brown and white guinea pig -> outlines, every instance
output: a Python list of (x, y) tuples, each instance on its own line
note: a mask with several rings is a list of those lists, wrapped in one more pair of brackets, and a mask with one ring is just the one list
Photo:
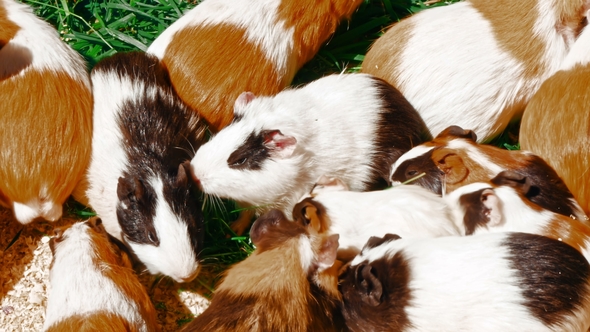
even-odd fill
[(44, 330), (49, 332), (70, 331), (159, 331), (156, 321), (156, 311), (146, 291), (133, 271), (125, 246), (108, 235), (99, 218), (94, 217), (87, 221), (76, 223), (64, 231), (59, 230), (50, 241), (50, 246), (53, 256), (49, 274), (50, 288), (45, 317)]
[(590, 29), (586, 28), (575, 43), (559, 71), (545, 81), (538, 91), (533, 97), (524, 112), (520, 127), (519, 137), (522, 148), (531, 151), (546, 160), (563, 180), (586, 213), (590, 215), (590, 59)]
[(194, 150), (202, 143), (205, 125), (178, 97), (171, 86), (165, 70), (155, 56), (139, 52), (117, 54), (99, 62), (91, 72), (94, 96), (94, 133), (92, 143), (92, 159), (83, 184), (83, 197), (103, 220), (106, 229), (110, 234), (126, 243), (152, 274), (160, 273), (171, 277), (178, 282), (186, 282), (194, 279), (199, 269), (198, 256), (203, 244), (203, 222), (197, 188), (190, 178), (189, 162)]
[(571, 331), (586, 332), (590, 326), (590, 267), (584, 257), (576, 250), (563, 242), (534, 234), (520, 233), (492, 233), (466, 237), (444, 237), (429, 239), (401, 239), (390, 234), (382, 238), (372, 238), (341, 275), (339, 285), (343, 297), (342, 313), (350, 331)]
[(495, 177), (489, 183), (481, 182), (473, 183), (459, 188), (448, 194), (444, 198), (453, 212), (455, 222), (463, 235), (470, 235), (491, 232), (523, 232), (537, 234), (560, 240), (572, 246), (582, 253), (586, 258), (590, 260), (590, 226), (583, 222), (542, 208), (528, 199), (527, 194), (535, 188), (530, 179), (512, 171), (503, 171)]
[(272, 210), (254, 221), (250, 234), (256, 249), (249, 257), (233, 266), (228, 270), (222, 282), (217, 288), (210, 305), (203, 313), (195, 318), (183, 331), (281, 331), (288, 332), (323, 331), (343, 331), (343, 323), (337, 308), (340, 298), (337, 287), (337, 276), (340, 265), (336, 260), (336, 253), (338, 246), (338, 235), (316, 234), (300, 223), (288, 220), (280, 210)]
[(397, 90), (382, 80), (366, 74), (327, 75), (298, 89), (287, 89), (272, 97), (256, 97), (251, 93), (245, 92), (235, 101), (235, 120), (212, 138), (198, 150), (191, 162), (192, 175), (206, 194), (233, 199), (245, 205), (255, 205), (260, 213), (275, 208), (282, 210), (291, 220), (292, 208), (304, 194), (308, 193), (320, 176), (326, 173), (339, 178), (355, 191), (364, 191), (386, 187), (391, 164), (402, 154), (428, 138), (429, 134), (417, 112)]
[(474, 129), (480, 141), (485, 141), (500, 133), (512, 119), (521, 115), (527, 103), (544, 80), (557, 70), (580, 31), (587, 23), (585, 17), (590, 5), (589, 0), (542, 0), (524, 1), (502, 0), (470, 0), (420, 12), (395, 24), (370, 47), (362, 66), (362, 71), (384, 79), (399, 89), (419, 112), (432, 133), (437, 133), (451, 125)]
[(242, 91), (251, 91), (257, 95), (274, 95), (290, 84), (297, 71), (316, 54), (322, 45), (336, 29), (341, 20), (348, 19), (363, 0), (301, 0), (297, 1), (281, 0), (206, 0), (187, 13), (163, 32), (148, 48), (148, 52), (158, 56), (169, 70), (172, 83), (180, 96), (208, 122), (214, 131), (218, 131), (229, 124), (233, 117), (232, 104)]
[(92, 131), (92, 95), (90, 81), (86, 65), (82, 57), (61, 40), (55, 28), (33, 14), (31, 8), (13, 0), (0, 0), (0, 152), (0, 205), (13, 209), (16, 220), (24, 224), (38, 218), (54, 221), (62, 217), (62, 205), (70, 195), (81, 178), (89, 162)]
[(426, 174), (412, 182), (440, 194), (446, 194), (462, 186), (476, 182), (487, 182), (501, 172), (507, 170), (511, 170), (531, 179), (533, 186), (527, 196), (532, 202), (547, 210), (567, 216), (573, 216), (578, 219), (588, 221), (587, 217), (561, 178), (542, 158), (526, 151), (510, 151), (490, 145), (476, 143), (476, 134), (470, 130), (464, 130), (457, 126), (451, 126), (438, 135), (435, 139), (414, 148), (399, 158), (392, 167), (390, 179), (394, 182), (404, 182), (423, 173)]
[(453, 222), (450, 211), (445, 201), (439, 196), (419, 186), (409, 185), (401, 185), (390, 189), (367, 192), (357, 192), (349, 191), (346, 185), (339, 179), (323, 176), (319, 179), (310, 196), (306, 197), (296, 204), (293, 210), (293, 216), (294, 220), (310, 225), (319, 233), (339, 234), (339, 240), (338, 259), (347, 262), (357, 255), (371, 236), (381, 236), (386, 233), (394, 233), (404, 238), (415, 238), (460, 235), (459, 230)]

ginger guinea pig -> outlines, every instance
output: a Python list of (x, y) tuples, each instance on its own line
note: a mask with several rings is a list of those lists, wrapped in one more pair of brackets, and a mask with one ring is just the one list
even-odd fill
[(198, 188), (192, 182), (189, 171), (189, 161), (203, 140), (205, 125), (175, 94), (166, 73), (155, 56), (139, 52), (117, 54), (102, 60), (93, 69), (91, 75), (94, 94), (94, 132), (92, 144), (92, 158), (83, 188), (77, 190), (103, 220), (106, 229), (110, 234), (126, 243), (152, 274), (160, 273), (171, 277), (178, 282), (186, 282), (194, 279), (199, 269), (198, 256), (203, 244), (203, 219), (201, 214)]
[(501, 172), (505, 170), (510, 170), (530, 178), (535, 187), (526, 195), (532, 202), (550, 211), (588, 222), (587, 217), (565, 184), (558, 175), (542, 158), (526, 151), (509, 151), (490, 145), (476, 143), (476, 136), (474, 132), (455, 126), (451, 126), (438, 135), (435, 139), (414, 148), (399, 158), (391, 168), (391, 180), (395, 182), (403, 182), (416, 177), (423, 173), (425, 175), (411, 182), (440, 194), (448, 193), (462, 186), (476, 182), (487, 182)]
[(290, 84), (297, 71), (316, 54), (322, 45), (333, 33), (341, 21), (350, 17), (363, 0), (301, 0), (297, 1), (281, 0), (206, 0), (187, 13), (163, 32), (148, 48), (148, 52), (158, 56), (169, 70), (172, 83), (181, 98), (200, 114), (216, 132), (229, 124), (233, 117), (232, 104), (242, 91), (251, 91), (257, 95), (274, 95)]
[(534, 183), (528, 178), (512, 171), (502, 171), (488, 183), (482, 182), (473, 183), (459, 188), (448, 194), (444, 198), (453, 212), (455, 222), (461, 231), (462, 235), (468, 235), (492, 232), (526, 232), (545, 236), (565, 242), (581, 252), (586, 258), (590, 260), (590, 227), (587, 223), (544, 209), (526, 198), (530, 191), (534, 189)]
[(156, 320), (156, 311), (146, 291), (133, 270), (123, 244), (109, 237), (99, 218), (94, 217), (87, 221), (76, 223), (64, 231), (60, 231), (49, 241), (53, 256), (49, 277), (51, 286), (47, 304), (44, 327), (44, 331), (50, 332), (79, 331), (139, 331), (146, 332), (159, 330)]
[(92, 92), (86, 65), (81, 56), (62, 41), (54, 27), (33, 14), (31, 8), (13, 0), (0, 0), (0, 183), (0, 205), (13, 209), (16, 220), (24, 224), (39, 218), (54, 221), (62, 217), (62, 206), (82, 177), (89, 161), (92, 132)]
[(568, 187), (586, 214), (590, 214), (590, 58), (590, 29), (586, 28), (579, 37), (559, 71), (546, 80), (531, 100), (524, 112), (520, 127), (519, 137), (522, 148), (530, 151), (540, 156), (552, 166)]
[(586, 24), (586, 12), (590, 7), (590, 0), (540, 0), (524, 1), (502, 0), (470, 0), (422, 11), (395, 24), (371, 46), (362, 65), (362, 71), (384, 79), (400, 90), (418, 111), (431, 131), (436, 134), (452, 124), (475, 130), (480, 141), (486, 141), (503, 131), (511, 120), (521, 115), (527, 103), (544, 80), (557, 71), (577, 36)]
[(390, 234), (383, 238), (372, 238), (339, 278), (339, 286), (343, 296), (342, 313), (350, 331), (564, 331), (586, 332), (590, 326), (590, 267), (584, 257), (576, 250), (563, 242), (534, 234), (520, 233), (492, 233), (465, 237), (443, 237), (428, 239), (398, 239)]
[(321, 175), (326, 174), (340, 178), (355, 192), (385, 188), (391, 164), (402, 154), (426, 139), (429, 135), (421, 119), (413, 108), (398, 91), (385, 82), (366, 74), (343, 74), (326, 76), (297, 89), (287, 89), (272, 97), (256, 97), (250, 93), (243, 93), (235, 102), (235, 121), (214, 136), (198, 150), (191, 162), (192, 175), (206, 194), (233, 199), (245, 205), (254, 205), (260, 213), (275, 208), (282, 210), (290, 218), (293, 207), (302, 196), (310, 190)]
[(274, 331), (281, 332), (332, 331), (343, 331), (342, 320), (337, 309), (340, 298), (337, 287), (337, 275), (340, 264), (335, 264), (336, 254), (338, 246), (338, 235), (315, 234), (300, 223), (288, 220), (280, 210), (272, 210), (254, 221), (250, 234), (256, 249), (249, 257), (230, 268), (218, 287), (208, 308), (186, 327), (182, 331)]
[(309, 224), (320, 233), (339, 234), (339, 240), (338, 259), (347, 262), (357, 255), (371, 236), (381, 236), (386, 233), (394, 233), (404, 238), (415, 238), (460, 235), (459, 230), (453, 222), (450, 211), (445, 201), (438, 195), (420, 186), (402, 185), (383, 190), (367, 192), (358, 192), (350, 191), (344, 183), (338, 179), (321, 176), (309, 197), (302, 199), (293, 209), (293, 216), (295, 220), (305, 224)]

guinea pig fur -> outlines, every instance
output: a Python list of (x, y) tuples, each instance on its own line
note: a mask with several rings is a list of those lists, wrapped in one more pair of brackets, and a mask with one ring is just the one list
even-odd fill
[(386, 187), (391, 164), (406, 151), (425, 140), (429, 135), (421, 119), (413, 108), (398, 91), (385, 82), (366, 74), (344, 74), (326, 76), (298, 89), (287, 89), (272, 97), (255, 97), (250, 93), (244, 93), (236, 100), (234, 121), (200, 148), (191, 162), (191, 173), (206, 194), (233, 199), (246, 205), (255, 205), (260, 213), (275, 208), (282, 210), (290, 219), (293, 207), (304, 194), (308, 193), (320, 176), (326, 173), (339, 178), (355, 191), (373, 190)]
[(38, 218), (54, 221), (62, 216), (62, 206), (82, 177), (89, 161), (92, 130), (92, 92), (86, 65), (81, 56), (62, 41), (54, 27), (34, 15), (30, 7), (11, 0), (0, 0), (0, 98), (2, 105), (0, 109), (0, 150), (0, 205), (13, 209), (16, 220), (24, 225)]
[(396, 182), (404, 182), (421, 174), (426, 174), (410, 183), (419, 185), (439, 194), (448, 193), (462, 186), (476, 182), (487, 182), (501, 172), (505, 170), (513, 171), (531, 179), (534, 188), (526, 195), (532, 202), (547, 210), (567, 216), (572, 216), (580, 220), (589, 221), (587, 217), (574, 197), (558, 174), (540, 157), (526, 151), (509, 151), (490, 145), (476, 143), (476, 136), (473, 131), (463, 129), (457, 126), (451, 126), (438, 135), (435, 139), (414, 148), (399, 158), (393, 165), (391, 171), (391, 181)]
[(252, 227), (250, 234), (256, 249), (248, 258), (230, 268), (216, 291), (209, 307), (182, 331), (282, 331), (287, 332), (322, 331), (343, 331), (342, 319), (337, 309), (340, 298), (337, 287), (337, 275), (340, 264), (335, 264), (336, 252), (338, 245), (338, 235), (312, 234), (304, 225), (286, 219), (283, 213), (278, 210), (272, 210), (256, 220)]
[(339, 284), (343, 299), (342, 312), (348, 328), (352, 331), (533, 331), (587, 331), (590, 326), (590, 265), (579, 252), (563, 242), (534, 234), (520, 233), (493, 233), (467, 237), (444, 237), (429, 239), (406, 240), (393, 237), (373, 238), (340, 277)]
[[(445, 201), (439, 196), (419, 186), (409, 185), (401, 185), (390, 189), (367, 192), (355, 192), (346, 190), (346, 186), (338, 179), (322, 177), (317, 181), (322, 184), (322, 189), (312, 191), (311, 196), (303, 199), (293, 208), (293, 216), (295, 220), (305, 224), (311, 224), (319, 233), (339, 234), (339, 240), (338, 259), (347, 262), (359, 253), (361, 249), (371, 236), (380, 236), (386, 233), (394, 233), (404, 238), (415, 238), (460, 235), (459, 230), (452, 221), (451, 214)], [(343, 190), (331, 189), (332, 187), (343, 188)]]
[(155, 56), (139, 52), (117, 54), (99, 62), (91, 72), (95, 102), (94, 113), (94, 132), (92, 144), (92, 158), (87, 174), (87, 188), (85, 193), (89, 203), (102, 219), (106, 229), (110, 234), (128, 244), (136, 256), (152, 274), (162, 273), (181, 283), (194, 279), (199, 270), (198, 255), (203, 243), (203, 223), (197, 189), (190, 177), (189, 162), (195, 149), (201, 144), (205, 128), (197, 115), (193, 112), (175, 95), (164, 70)]
[(500, 133), (512, 119), (521, 116), (526, 104), (544, 80), (557, 71), (579, 33), (587, 23), (585, 17), (590, 5), (589, 0), (541, 0), (523, 1), (501, 0), (469, 0), (420, 12), (395, 24), (370, 47), (362, 66), (362, 71), (384, 79), (399, 89), (419, 112), (432, 133), (438, 133), (451, 124), (474, 130), (481, 141), (485, 141)]
[(590, 111), (588, 106), (590, 102), (590, 29), (586, 28), (579, 37), (559, 71), (545, 81), (538, 91), (533, 97), (524, 112), (520, 127), (519, 137), (522, 148), (530, 151), (540, 156), (552, 166), (568, 187), (587, 215), (590, 214)]
[(570, 245), (582, 253), (586, 258), (590, 258), (590, 226), (583, 222), (542, 208), (530, 201), (526, 196), (534, 187), (530, 179), (511, 171), (504, 171), (499, 174), (488, 183), (479, 182), (470, 184), (459, 188), (444, 197), (453, 212), (455, 222), (463, 235), (469, 235), (490, 232), (523, 232), (537, 234), (560, 240)]
[[(281, 0), (206, 0), (187, 13), (163, 32), (148, 48), (148, 52), (158, 56), (169, 70), (172, 83), (180, 96), (208, 122), (213, 130), (217, 131), (228, 125), (233, 118), (232, 105), (242, 91), (251, 91), (258, 95), (274, 95), (290, 84), (298, 70), (315, 55), (343, 19), (348, 19), (363, 0), (301, 0), (297, 1)], [(240, 55), (237, 61), (236, 54)]]
[(99, 219), (95, 217), (85, 222), (79, 222), (64, 231), (59, 231), (50, 241), (53, 258), (50, 269), (50, 288), (46, 311), (44, 330), (50, 332), (73, 331), (158, 331), (159, 327), (156, 323), (156, 311), (149, 297), (131, 267), (124, 245), (109, 237)]

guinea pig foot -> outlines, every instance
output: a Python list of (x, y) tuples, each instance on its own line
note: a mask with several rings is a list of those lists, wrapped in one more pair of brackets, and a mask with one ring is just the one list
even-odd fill
[(230, 226), (231, 230), (237, 235), (239, 236), (243, 235), (248, 227), (252, 224), (252, 220), (254, 215), (254, 210), (248, 209), (241, 211), (239, 216), (237, 220), (234, 221)]

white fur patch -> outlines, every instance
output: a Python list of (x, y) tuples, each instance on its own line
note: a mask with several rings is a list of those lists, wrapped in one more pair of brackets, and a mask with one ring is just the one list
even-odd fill
[(590, 62), (590, 29), (587, 27), (585, 27), (573, 45), (568, 54), (561, 65), (560, 70), (569, 70), (573, 68), (576, 64), (586, 64)]
[(449, 141), (446, 148), (451, 149), (458, 150), (462, 150), (466, 151), (469, 157), (476, 163), (483, 166), (487, 169), (490, 174), (490, 177), (492, 177), (504, 170), (501, 166), (496, 164), (485, 154), (481, 152), (482, 150), (478, 149), (477, 146), (472, 143), (470, 143), (464, 139), (454, 139)]
[(302, 269), (306, 273), (309, 271), (312, 265), (316, 260), (316, 256), (313, 250), (311, 242), (309, 238), (305, 235), (301, 235), (299, 238), (299, 251)]

